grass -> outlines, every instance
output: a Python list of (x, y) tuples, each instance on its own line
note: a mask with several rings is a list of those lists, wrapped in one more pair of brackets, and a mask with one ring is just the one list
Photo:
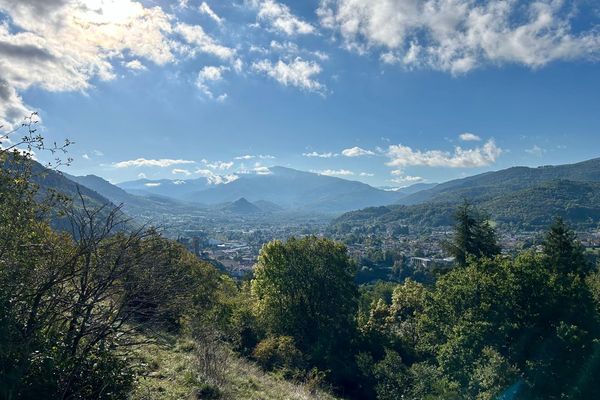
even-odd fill
[(170, 338), (159, 344), (151, 344), (140, 346), (136, 351), (136, 356), (141, 362), (141, 366), (145, 373), (139, 378), (131, 395), (131, 400), (169, 400), (192, 399), (214, 399), (231, 400), (235, 399), (252, 400), (306, 400), (311, 399), (336, 400), (333, 396), (321, 391), (311, 394), (307, 387), (301, 384), (292, 383), (270, 373), (266, 373), (255, 364), (230, 352), (226, 359), (222, 376), (217, 383), (202, 376), (199, 372), (196, 355), (196, 346), (193, 341), (181, 339)]

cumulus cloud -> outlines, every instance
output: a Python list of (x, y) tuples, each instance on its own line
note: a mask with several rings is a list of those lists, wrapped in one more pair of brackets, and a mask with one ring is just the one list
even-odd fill
[(250, 3), (259, 10), (257, 16), (258, 20), (266, 23), (274, 30), (290, 36), (297, 35), (311, 34), (316, 32), (315, 27), (309, 23), (300, 19), (292, 13), (288, 6), (273, 0), (254, 0)]
[(217, 174), (211, 170), (207, 169), (199, 169), (194, 172), (200, 176), (206, 178), (208, 183), (214, 185), (227, 184), (236, 180), (240, 177), (235, 174), (229, 174), (221, 175)]
[(373, 49), (380, 51), (382, 62), (402, 64), (409, 68), (425, 67), (457, 74), (465, 73), (483, 65), (513, 63), (536, 68), (553, 61), (592, 58), (597, 60), (600, 49), (600, 33), (596, 30), (573, 32), (573, 7), (570, 2), (551, 0), (526, 1), (522, 0), (492, 0), (484, 2), (464, 0), (372, 0), (367, 2), (355, 0), (322, 0), (318, 12), (322, 26), (338, 32), (347, 48), (363, 53)]
[(386, 154), (390, 159), (387, 165), (396, 167), (417, 166), (463, 168), (481, 167), (493, 164), (502, 153), (502, 149), (497, 146), (493, 140), (488, 140), (483, 146), (472, 149), (464, 149), (459, 146), (455, 147), (453, 152), (437, 150), (426, 150), (428, 151), (414, 150), (408, 146), (400, 145), (390, 145)]
[(236, 54), (235, 49), (219, 44), (216, 40), (206, 33), (201, 25), (193, 25), (182, 23), (177, 23), (174, 28), (174, 31), (182, 37), (189, 46), (178, 47), (178, 48), (191, 57), (198, 52), (210, 54), (222, 60), (233, 60)]
[(138, 70), (138, 71), (147, 69), (143, 64), (142, 62), (136, 59), (135, 59), (128, 62), (124, 63), (124, 66), (130, 69), (134, 70)]
[(153, 159), (137, 158), (139, 159), (117, 162), (112, 165), (116, 168), (146, 167), (159, 167), (163, 168), (168, 167), (175, 165), (186, 164), (194, 164), (195, 161), (180, 159)]
[(373, 151), (367, 150), (356, 146), (351, 148), (345, 149), (342, 151), (342, 155), (343, 155), (347, 157), (357, 157), (370, 155), (374, 155), (375, 154)]
[(318, 63), (310, 61), (306, 61), (299, 57), (291, 61), (278, 60), (277, 64), (265, 59), (252, 64), (252, 68), (259, 73), (263, 73), (285, 86), (290, 86), (299, 88), (310, 92), (323, 93), (326, 87), (313, 77), (321, 73), (321, 68)]
[(481, 141), (481, 139), (479, 136), (472, 133), (471, 133), (466, 132), (459, 135), (460, 140), (465, 141)]
[(328, 152), (320, 153), (313, 151), (314, 152), (309, 152), (303, 153), (301, 154), (305, 157), (314, 158), (331, 158), (336, 157), (339, 155), (336, 153)]
[(203, 14), (207, 15), (209, 17), (219, 25), (223, 23), (223, 19), (214, 12), (211, 8), (206, 2), (202, 2), (199, 8), (199, 11)]
[(196, 85), (208, 99), (215, 99), (221, 102), (225, 100), (228, 94), (223, 94), (216, 96), (210, 86), (216, 82), (223, 80), (223, 72), (228, 70), (228, 67), (220, 66), (204, 66), (199, 72), (196, 81)]
[(374, 173), (362, 172), (359, 175), (359, 176), (364, 177), (373, 177), (375, 174)]
[(204, 31), (201, 26), (179, 23), (174, 16), (167, 13), (157, 6), (146, 6), (141, 2), (133, 0), (69, 0), (27, 1), (0, 0), (0, 11), (5, 17), (0, 24), (0, 123), (6, 126), (12, 125), (29, 113), (32, 107), (24, 104), (20, 93), (34, 86), (50, 92), (85, 91), (91, 88), (93, 79), (108, 81), (116, 78), (114, 67), (116, 63), (123, 63), (127, 68), (141, 70), (146, 62), (162, 65), (176, 62), (180, 55), (189, 56), (202, 52), (233, 63), (235, 59), (235, 50), (222, 45)]

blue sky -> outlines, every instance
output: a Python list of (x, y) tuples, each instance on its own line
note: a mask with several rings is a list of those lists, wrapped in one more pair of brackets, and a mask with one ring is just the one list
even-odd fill
[(298, 2), (269, 0), (197, 1), (68, 0), (0, 0), (0, 123), (9, 130), (30, 110), (39, 110), (45, 136), (51, 140), (73, 139), (71, 174), (96, 174), (116, 182), (144, 177), (182, 179), (205, 177), (220, 185), (246, 173), (268, 173), (268, 166), (280, 165), (358, 180), (377, 186), (404, 186), (417, 182), (436, 182), (515, 165), (538, 165), (574, 162), (597, 157), (600, 143), (600, 6), (594, 1), (541, 0), (537, 2), (454, 0), (327, 0)]

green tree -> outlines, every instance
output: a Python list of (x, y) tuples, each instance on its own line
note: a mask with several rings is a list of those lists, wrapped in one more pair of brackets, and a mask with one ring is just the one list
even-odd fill
[(470, 204), (465, 201), (457, 210), (454, 217), (455, 219), (454, 234), (452, 240), (446, 244), (447, 251), (454, 257), (458, 265), (465, 265), (469, 256), (477, 258), (488, 257), (492, 257), (500, 253), (500, 248), (497, 243), (496, 233), (494, 229), (487, 218)]
[(578, 274), (583, 276), (591, 270), (591, 266), (586, 261), (583, 247), (577, 239), (575, 232), (569, 228), (562, 218), (558, 217), (550, 228), (546, 235), (543, 245), (543, 250), (548, 262), (552, 269), (563, 274), (573, 273)]
[(339, 368), (341, 373), (344, 368), (340, 363), (345, 354), (349, 357), (348, 350), (351, 339), (354, 335), (358, 292), (354, 280), (355, 267), (349, 258), (345, 246), (328, 239), (312, 236), (300, 239), (292, 238), (286, 242), (273, 241), (264, 245), (260, 252), (252, 283), (252, 291), (259, 320), (271, 336), (291, 336), (300, 351), (309, 357), (311, 362), (322, 368)]

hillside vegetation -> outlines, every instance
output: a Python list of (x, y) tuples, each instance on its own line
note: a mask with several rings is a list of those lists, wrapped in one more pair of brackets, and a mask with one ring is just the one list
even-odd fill
[[(503, 185), (493, 186), (478, 186), (467, 188), (456, 188), (439, 193), (429, 201), (413, 205), (396, 205), (352, 211), (341, 216), (332, 222), (332, 229), (340, 233), (346, 233), (355, 230), (367, 230), (384, 231), (393, 226), (410, 226), (417, 230), (437, 228), (451, 225), (453, 212), (458, 205), (466, 200), (476, 205), (504, 228), (518, 230), (539, 230), (549, 225), (556, 216), (560, 216), (579, 229), (597, 228), (600, 223), (600, 182), (591, 181), (587, 182), (560, 179), (530, 184), (522, 188), (507, 188)], [(519, 180), (520, 186), (525, 184), (523, 180)]]

